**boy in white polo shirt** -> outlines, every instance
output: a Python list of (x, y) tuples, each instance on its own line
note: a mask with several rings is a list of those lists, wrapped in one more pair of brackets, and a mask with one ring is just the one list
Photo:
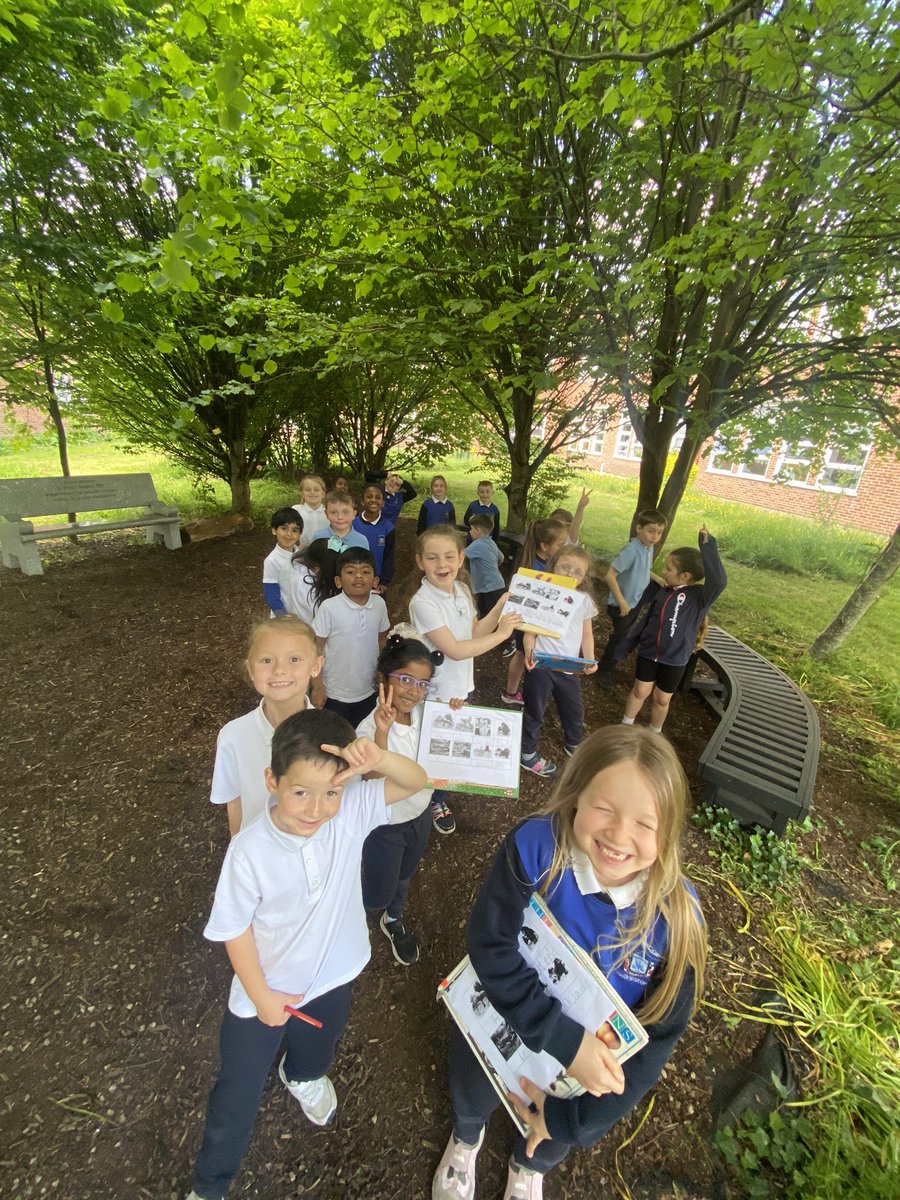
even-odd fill
[[(287, 1047), (279, 1062), (279, 1077), (314, 1124), (327, 1126), (334, 1117), (338, 1101), (327, 1073), (348, 1017), (353, 982), (371, 956), (360, 882), (362, 844), (370, 831), (390, 821), (388, 807), (425, 787), (426, 773), (413, 761), (362, 738), (336, 713), (309, 710), (289, 717), (276, 729), (266, 783), (273, 801), (262, 818), (235, 837), (226, 854), (205, 936), (224, 943), (235, 973), (220, 1033), (220, 1073), (210, 1096), (203, 1140), (188, 1200), (221, 1200), (237, 1171), (251, 1135), (267, 1074), (286, 1037)], [(381, 778), (367, 782), (353, 777), (375, 771)], [(305, 1020), (287, 1011), (302, 1004)]]
[(384, 599), (372, 593), (375, 582), (375, 563), (371, 551), (352, 547), (340, 554), (339, 571), (334, 581), (341, 593), (321, 602), (312, 624), (326, 661), (321, 681), (313, 682), (313, 700), (318, 705), (326, 695), (325, 706), (341, 714), (355, 727), (374, 709), (377, 697), (374, 678), (377, 659), (385, 644), (390, 623)]
[(303, 520), (292, 507), (285, 507), (276, 511), (271, 517), (271, 528), (276, 544), (264, 561), (263, 574), (263, 592), (273, 617), (289, 611), (291, 602), (291, 581), (292, 561), (303, 531)]

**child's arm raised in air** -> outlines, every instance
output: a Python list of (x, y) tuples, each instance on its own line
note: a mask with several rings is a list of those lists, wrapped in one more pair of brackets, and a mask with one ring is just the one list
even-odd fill
[(345, 783), (356, 775), (373, 774), (385, 778), (384, 798), (387, 805), (391, 805), (416, 793), (427, 785), (427, 774), (421, 766), (405, 756), (382, 748), (369, 738), (361, 737), (345, 746), (341, 747), (323, 743), (321, 749), (344, 759), (348, 765), (346, 769), (338, 771), (332, 779), (332, 786)]
[(582, 488), (582, 493), (575, 510), (573, 522), (568, 531), (568, 540), (572, 543), (577, 543), (579, 540), (584, 512), (589, 503), (589, 499), (591, 495), (591, 489)]
[(709, 607), (725, 588), (727, 584), (727, 576), (719, 554), (716, 540), (709, 532), (704, 523), (699, 530), (698, 544), (704, 566), (705, 576), (702, 585), (704, 606)]
[(259, 956), (252, 928), (248, 928), (237, 937), (225, 941), (226, 950), (235, 973), (255, 1008), (261, 1022), (272, 1027), (284, 1025), (290, 1018), (290, 1014), (284, 1011), (286, 1005), (296, 1006), (303, 1001), (303, 995), (280, 992), (269, 988), (261, 967)]

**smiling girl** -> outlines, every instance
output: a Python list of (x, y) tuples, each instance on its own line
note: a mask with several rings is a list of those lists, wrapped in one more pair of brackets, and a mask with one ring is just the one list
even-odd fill
[(219, 733), (210, 799), (212, 803), (226, 805), (231, 836), (254, 821), (266, 807), (268, 796), (264, 775), (270, 761), (270, 748), (275, 729), (289, 716), (311, 706), (307, 698), (310, 681), (319, 675), (324, 661), (318, 652), (315, 633), (304, 621), (289, 613), (257, 624), (251, 631), (244, 669), (261, 699), (259, 705), (249, 713), (226, 724)]
[[(419, 959), (418, 939), (406, 927), (403, 914), (412, 877), (427, 848), (432, 824), (429, 807), (433, 790), (426, 786), (393, 808), (390, 823), (373, 831), (366, 840), (363, 852), (363, 902), (368, 912), (381, 912), (380, 929), (390, 941), (394, 958), (403, 965), (411, 965)], [(442, 652), (430, 650), (412, 635), (415, 631), (406, 626), (398, 626), (389, 635), (376, 667), (379, 702), (374, 712), (357, 726), (357, 735), (371, 738), (379, 748), (401, 754), (416, 761), (422, 722), (422, 702), (431, 692), (434, 670), (443, 660)], [(462, 701), (451, 701), (452, 706), (459, 707)]]
[[(547, 1050), (584, 1086), (585, 1093), (575, 1098), (550, 1097), (528, 1080), (520, 1081), (531, 1106), (511, 1097), (530, 1134), (514, 1146), (504, 1200), (541, 1200), (543, 1174), (563, 1159), (572, 1145), (591, 1147), (634, 1108), (657, 1081), (699, 1001), (706, 957), (706, 935), (697, 899), (681, 872), (679, 846), (688, 801), (687, 781), (671, 744), (648, 730), (615, 726), (596, 731), (579, 746), (544, 813), (524, 821), (506, 838), (481, 889), (469, 921), (467, 941), (471, 961), (491, 1003), (531, 1051)], [(605, 1043), (603, 1030), (586, 1029), (564, 1014), (518, 951), (524, 909), (538, 890), (561, 927), (594, 961), (645, 1026), (650, 1042), (622, 1066)], [(501, 1100), (460, 1033), (454, 1029), (450, 1050), (450, 1083), (453, 1131), (433, 1182), (432, 1200), (474, 1200), (475, 1164), (487, 1120)]]
[[(518, 613), (499, 618), (506, 597), (505, 593), (484, 618), (477, 620), (474, 602), (469, 587), (458, 579), (464, 560), (462, 536), (448, 525), (436, 525), (419, 535), (416, 562), (425, 577), (409, 605), (410, 620), (428, 648), (442, 651), (444, 663), (435, 671), (432, 698), (448, 702), (455, 699), (466, 700), (474, 686), (474, 658), (503, 643), (522, 619)], [(452, 833), (456, 822), (444, 801), (433, 799), (432, 814), (436, 830), (441, 833)]]

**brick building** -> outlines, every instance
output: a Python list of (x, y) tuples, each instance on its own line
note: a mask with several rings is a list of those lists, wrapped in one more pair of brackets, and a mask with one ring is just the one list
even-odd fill
[[(736, 462), (711, 440), (702, 450), (693, 486), (709, 495), (774, 511), (816, 519), (823, 519), (890, 537), (900, 519), (900, 459), (876, 453), (870, 446), (852, 450), (829, 445), (820, 451), (808, 441), (792, 445), (775, 439), (772, 446), (750, 462)], [(584, 455), (588, 468), (599, 473), (637, 478), (642, 448), (627, 418), (577, 443), (576, 449)], [(673, 449), (678, 449), (684, 432), (673, 441)]]

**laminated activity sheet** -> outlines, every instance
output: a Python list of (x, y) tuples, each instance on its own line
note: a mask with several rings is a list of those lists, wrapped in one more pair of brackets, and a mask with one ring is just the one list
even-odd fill
[(513, 576), (510, 585), (508, 598), (500, 616), (512, 613), (521, 614), (525, 621), (519, 628), (523, 631), (558, 639), (569, 627), (569, 623), (577, 604), (575, 595), (576, 581), (570, 577), (520, 568)]
[(590, 667), (596, 665), (597, 659), (586, 659), (579, 657), (573, 657), (554, 655), (537, 652), (533, 656), (536, 669), (543, 669), (558, 670), (573, 673), (583, 673)]
[[(535, 969), (546, 992), (558, 1000), (564, 1013), (605, 1042), (619, 1062), (625, 1061), (645, 1045), (649, 1038), (638, 1020), (620, 998), (592, 959), (565, 934), (537, 894), (533, 894), (525, 914), (517, 945), (524, 960)], [(508, 1022), (492, 1006), (467, 956), (439, 986), (438, 998), (443, 1000), (520, 1131), (527, 1135), (527, 1130), (506, 1097), (509, 1091), (529, 1102), (519, 1083), (520, 1076), (529, 1079), (544, 1091), (563, 1098), (579, 1095), (584, 1089), (550, 1053), (529, 1051)]]
[(519, 795), (522, 712), (467, 705), (455, 711), (443, 703), (425, 701), (417, 761), (427, 771), (429, 786), (450, 791), (515, 797)]

